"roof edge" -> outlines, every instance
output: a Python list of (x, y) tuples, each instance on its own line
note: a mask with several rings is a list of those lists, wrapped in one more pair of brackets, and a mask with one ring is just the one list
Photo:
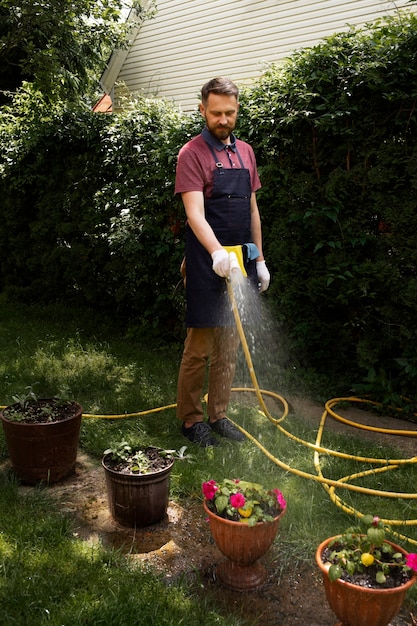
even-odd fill
[(126, 44), (126, 48), (114, 50), (110, 56), (106, 66), (100, 78), (99, 83), (105, 93), (110, 94), (113, 88), (122, 67), (132, 45), (138, 33), (143, 22), (143, 18), (137, 14), (135, 10), (131, 9), (125, 22), (131, 22), (134, 24), (130, 30)]

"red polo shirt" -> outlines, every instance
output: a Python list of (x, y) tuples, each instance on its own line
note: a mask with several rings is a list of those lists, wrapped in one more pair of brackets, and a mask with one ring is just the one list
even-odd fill
[(210, 197), (212, 192), (213, 172), (216, 166), (212, 153), (207, 144), (207, 140), (215, 151), (217, 162), (221, 162), (224, 168), (241, 167), (236, 151), (236, 147), (243, 162), (250, 174), (252, 192), (256, 192), (261, 186), (257, 170), (255, 155), (250, 145), (245, 142), (235, 138), (232, 133), (231, 138), (231, 148), (227, 149), (225, 144), (216, 138), (205, 128), (201, 134), (191, 140), (181, 148), (178, 157), (175, 187), (175, 193), (180, 193), (192, 191), (202, 191), (205, 197)]

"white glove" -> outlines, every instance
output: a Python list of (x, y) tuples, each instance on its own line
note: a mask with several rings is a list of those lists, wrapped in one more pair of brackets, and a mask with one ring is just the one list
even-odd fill
[(256, 267), (259, 284), (259, 293), (267, 290), (269, 286), (270, 282), (270, 274), (266, 266), (265, 261), (256, 261)]
[(223, 278), (227, 278), (230, 274), (230, 258), (229, 253), (223, 248), (215, 251), (211, 254), (213, 262), (212, 268), (214, 272), (218, 275)]

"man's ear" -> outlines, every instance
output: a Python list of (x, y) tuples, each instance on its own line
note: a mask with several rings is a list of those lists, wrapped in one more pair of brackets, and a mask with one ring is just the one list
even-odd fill
[(204, 119), (205, 117), (205, 108), (203, 104), (204, 103), (200, 103), (199, 105), (199, 109), (200, 113), (201, 114)]

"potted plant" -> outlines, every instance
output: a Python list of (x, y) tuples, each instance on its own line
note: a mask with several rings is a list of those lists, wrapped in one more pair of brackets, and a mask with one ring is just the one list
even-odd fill
[(216, 567), (216, 576), (224, 586), (237, 591), (253, 590), (263, 584), (267, 576), (267, 571), (259, 560), (269, 549), (275, 538), (280, 521), (286, 510), (286, 502), (282, 493), (277, 489), (267, 490), (262, 485), (237, 479), (225, 479), (221, 482), (210, 480), (202, 485), (204, 498), (203, 507), (208, 516), (212, 536), (218, 548), (227, 559)]
[(168, 503), (170, 474), (174, 463), (175, 458), (181, 459), (190, 458), (185, 455), (186, 446), (182, 447), (178, 452), (174, 450), (165, 450), (151, 446), (131, 446), (128, 442), (124, 441), (108, 449), (103, 454), (102, 463), (105, 473), (109, 508), (114, 519), (123, 525), (135, 527), (144, 527), (160, 521), (166, 513)]
[(43, 481), (49, 484), (55, 483), (68, 476), (74, 471), (77, 453), (82, 414), (82, 406), (76, 402), (62, 400), (58, 398), (39, 399), (31, 388), (27, 388), (27, 393), (21, 396), (13, 396), (14, 403), (4, 408), (0, 413), (0, 417), (13, 470), (21, 481), (33, 485)]
[(385, 539), (385, 526), (379, 518), (366, 515), (361, 518), (362, 528), (350, 528), (344, 534), (329, 538), (320, 544), (316, 552), (316, 562), (322, 573), (326, 595), (330, 606), (340, 621), (339, 626), (387, 626), (400, 610), (406, 593), (417, 580), (417, 554), (409, 554), (401, 547)]

